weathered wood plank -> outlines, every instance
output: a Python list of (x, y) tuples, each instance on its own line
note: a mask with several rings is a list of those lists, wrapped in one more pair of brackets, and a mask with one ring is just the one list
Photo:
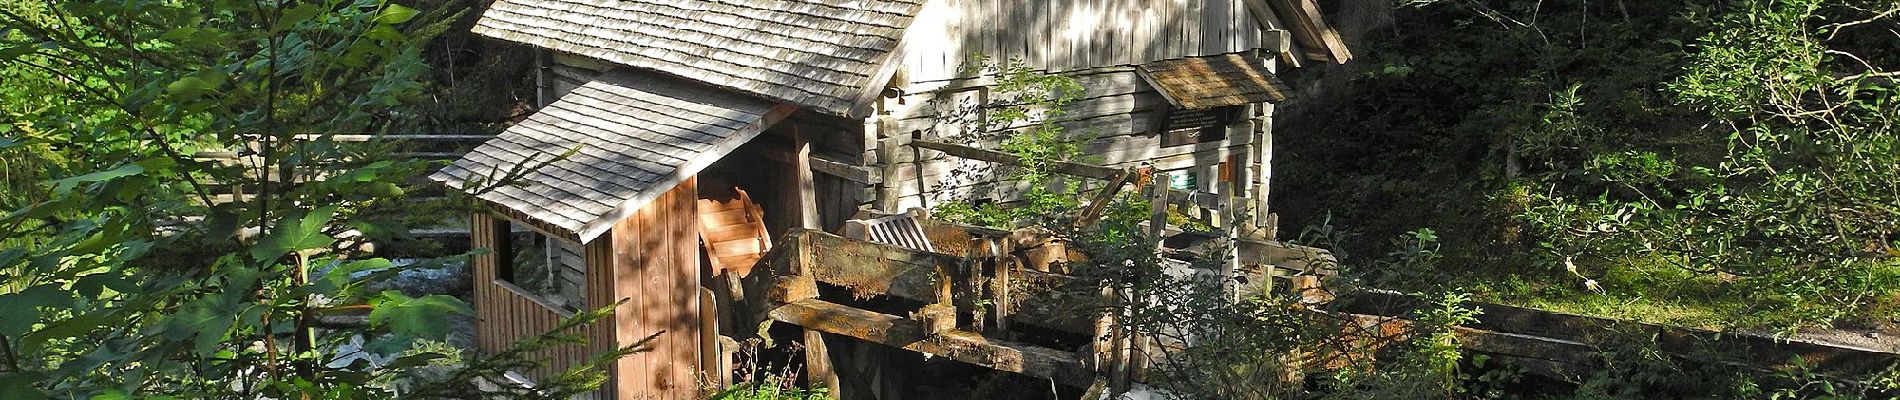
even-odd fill
[(820, 331), (841, 335), (908, 350), (935, 354), (962, 362), (998, 370), (1045, 378), (1070, 386), (1086, 387), (1093, 378), (1074, 353), (987, 338), (965, 331), (951, 331), (928, 336), (919, 322), (898, 316), (878, 313), (818, 300), (807, 300), (778, 307), (770, 312), (772, 319)]
[[(1010, 164), (1020, 164), (1021, 158), (1005, 153), (946, 143), (918, 140), (910, 143), (914, 146), (940, 151), (961, 157)], [(1113, 179), (1118, 169), (1068, 162), (1053, 163), (1053, 170), (1063, 173), (1099, 179)]]
[(1332, 28), (1321, 13), (1318, 4), (1313, 0), (1266, 0), (1275, 13), (1293, 34), (1294, 39), (1312, 54), (1307, 58), (1318, 60), (1329, 61), (1342, 64), (1352, 59), (1352, 55), (1337, 30)]
[[(1229, 39), (1260, 30), (1256, 27), (1230, 23), (1246, 13), (1238, 7), (1212, 8), (1188, 8), (1199, 1), (1169, 0), (1161, 2), (1138, 0), (995, 0), (987, 1), (946, 1), (926, 6), (927, 13), (914, 22), (906, 36), (926, 45), (905, 46), (908, 74), (913, 83), (956, 78), (967, 73), (959, 69), (967, 56), (980, 53), (1000, 60), (1021, 59), (1037, 70), (1053, 72), (1072, 71), (1104, 66), (1140, 64), (1161, 59), (1218, 54), (1249, 50), (1245, 41)], [(935, 18), (931, 15), (949, 15), (945, 18)], [(948, 65), (933, 60), (949, 60)], [(1218, 40), (1200, 40), (1209, 36)]]
[(874, 185), (882, 182), (882, 178), (880, 171), (865, 167), (861, 167), (834, 160), (821, 156), (810, 157), (810, 168), (815, 171), (854, 182), (865, 184)]
[(957, 259), (951, 256), (919, 252), (871, 242), (851, 240), (815, 230), (795, 229), (785, 237), (794, 238), (809, 249), (809, 259), (799, 259), (800, 263), (792, 266), (792, 270), (798, 270), (818, 281), (841, 286), (864, 295), (889, 295), (932, 303), (943, 301), (936, 285), (941, 266), (955, 264)]

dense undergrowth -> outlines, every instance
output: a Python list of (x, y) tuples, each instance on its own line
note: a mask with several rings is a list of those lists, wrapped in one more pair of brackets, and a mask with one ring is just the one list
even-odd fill
[[(978, 206), (953, 202), (938, 209), (938, 218), (1008, 230), (1032, 228), (1063, 239), (1087, 257), (1071, 265), (1076, 281), (1037, 294), (1067, 315), (1110, 315), (1116, 322), (1104, 336), (1150, 338), (1162, 344), (1140, 350), (1156, 366), (1146, 374), (1147, 381), (1177, 399), (1428, 399), (1828, 398), (1833, 399), (1878, 399), (1900, 392), (1900, 373), (1893, 369), (1855, 376), (1823, 376), (1798, 358), (1791, 368), (1775, 371), (1746, 367), (1750, 361), (1709, 348), (1663, 348), (1656, 337), (1630, 331), (1597, 354), (1600, 367), (1569, 378), (1531, 377), (1524, 365), (1466, 352), (1457, 328), (1475, 323), (1484, 310), (1471, 306), (1473, 286), (1432, 275), (1451, 268), (1439, 235), (1429, 228), (1407, 232), (1389, 241), (1385, 254), (1340, 256), (1335, 265), (1340, 275), (1322, 281), (1326, 292), (1346, 293), (1368, 287), (1404, 287), (1430, 303), (1404, 317), (1412, 322), (1396, 336), (1364, 335), (1359, 323), (1329, 311), (1335, 304), (1312, 304), (1298, 291), (1246, 283), (1250, 271), (1224, 271), (1226, 241), (1188, 260), (1156, 253), (1153, 232), (1146, 227), (1155, 210), (1140, 193), (1119, 193), (1094, 220), (1080, 221), (1082, 206), (1074, 199), (1088, 184), (1079, 179), (1055, 179), (1054, 163), (1084, 158), (1075, 143), (1087, 136), (1069, 134), (1045, 122), (1005, 141), (1000, 150), (1031, 162), (1004, 169), (1004, 178), (1037, 187), (1036, 194), (1060, 193), (1065, 201), (1042, 201), (1032, 195), (1015, 204)], [(1011, 68), (991, 68), (1001, 82), (1019, 83), (1014, 91), (998, 91), (999, 98), (1028, 97), (1005, 123), (1016, 123), (1037, 110), (1076, 96), (1070, 79)], [(1293, 242), (1338, 247), (1346, 237), (1328, 224), (1303, 229)], [(1676, 274), (1649, 277), (1692, 286), (1694, 277), (1678, 270)], [(1595, 287), (1645, 286), (1645, 282), (1590, 282)], [(1238, 234), (1212, 229), (1217, 238)], [(1477, 290), (1500, 292), (1477, 284)]]
[(1283, 107), (1276, 131), (1274, 210), (1289, 227), (1329, 223), (1341, 231), (1338, 252), (1377, 255), (1397, 249), (1387, 238), (1427, 226), (1438, 232), (1444, 263), (1385, 283), (1404, 290), (1456, 283), (1484, 299), (1583, 313), (1716, 328), (1769, 328), (1783, 332), (1820, 327), (1871, 329), (1900, 324), (1900, 180), (1895, 70), (1900, 68), (1894, 3), (1886, 1), (1712, 0), (1677, 2), (1575, 2), (1438, 0), (1402, 2), (1387, 25), (1365, 31), (1352, 66), (1288, 72), (1307, 96)]

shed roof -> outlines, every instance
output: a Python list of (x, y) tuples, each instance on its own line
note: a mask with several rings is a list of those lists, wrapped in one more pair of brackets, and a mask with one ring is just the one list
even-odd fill
[(805, 107), (836, 116), (857, 117), (882, 89), (893, 69), (884, 67), (924, 0), (497, 0), (483, 15), (472, 31), (484, 35), (655, 71)]
[(1289, 86), (1263, 67), (1238, 54), (1215, 55), (1153, 62), (1142, 66), (1140, 75), (1152, 85), (1174, 106), (1189, 109), (1202, 109), (1265, 102), (1280, 102), (1288, 99), (1291, 91)]
[[(564, 232), (557, 232), (585, 244), (609, 230), (614, 224), (757, 136), (790, 113), (793, 107), (671, 79), (616, 70), (605, 73), (497, 136), (430, 177), (454, 188), (471, 191), (500, 179), (517, 166), (547, 163), (520, 176), (516, 183), (478, 194), (480, 199)], [(571, 157), (553, 160), (573, 150)]]

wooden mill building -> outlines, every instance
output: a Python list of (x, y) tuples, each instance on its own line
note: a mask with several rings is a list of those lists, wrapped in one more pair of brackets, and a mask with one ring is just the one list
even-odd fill
[(617, 305), (612, 319), (586, 327), (591, 346), (550, 351), (551, 369), (519, 372), (534, 381), (597, 353), (662, 332), (651, 351), (616, 361), (602, 399), (695, 399), (706, 384), (723, 382), (716, 334), (747, 329), (718, 326), (715, 305), (728, 301), (720, 282), (749, 270), (779, 235), (794, 227), (835, 231), (861, 210), (893, 213), (957, 198), (1010, 202), (1015, 189), (984, 167), (911, 144), (917, 140), (993, 149), (1013, 128), (974, 123), (989, 106), (994, 79), (969, 68), (973, 54), (1018, 61), (1039, 71), (1072, 75), (1086, 88), (1086, 98), (1071, 104), (1057, 123), (1090, 138), (1083, 148), (1110, 167), (1144, 165), (1174, 174), (1183, 188), (1227, 192), (1254, 202), (1263, 216), (1270, 171), (1272, 103), (1289, 97), (1273, 71), (1306, 63), (1342, 63), (1351, 58), (1309, 0), (497, 0), (474, 27), (478, 34), (534, 47), (539, 54), (540, 110), (431, 177), (477, 197), (487, 206), (471, 218), (474, 247), (493, 250), (474, 259), (478, 347), (499, 352), (518, 339), (547, 331), (576, 311)]

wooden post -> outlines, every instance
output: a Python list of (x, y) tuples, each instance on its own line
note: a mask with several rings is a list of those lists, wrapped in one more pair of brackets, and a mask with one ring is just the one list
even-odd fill
[(719, 308), (713, 291), (702, 286), (699, 293), (700, 311), (700, 368), (705, 384), (715, 388), (727, 388), (730, 384), (729, 376), (730, 369), (720, 369), (730, 363), (720, 361), (727, 353), (721, 349), (719, 338)]
[(1149, 240), (1150, 248), (1159, 249), (1167, 226), (1167, 214), (1170, 201), (1168, 183), (1161, 181), (1161, 176), (1156, 176), (1151, 183), (1150, 190), (1148, 194), (1151, 202), (1152, 212), (1150, 223), (1150, 228)]
[[(882, 178), (878, 185), (878, 197), (874, 203), (874, 208), (885, 213), (896, 213), (901, 182), (897, 179), (900, 170), (897, 158), (899, 144), (897, 139), (887, 137), (879, 140), (875, 150), (876, 162), (880, 163)], [(867, 129), (877, 127), (878, 123), (867, 124)], [(880, 131), (879, 135), (886, 134)]]
[[(1272, 179), (1273, 139), (1271, 118), (1261, 117), (1256, 128), (1256, 138), (1250, 146), (1254, 146), (1255, 157), (1247, 162), (1257, 168), (1257, 173), (1250, 179), (1257, 185), (1251, 194), (1256, 204), (1253, 210), (1253, 218), (1258, 226), (1266, 232), (1263, 236), (1269, 240), (1277, 240), (1277, 219), (1272, 216), (1269, 206), (1270, 186)], [(1274, 110), (1274, 105), (1263, 105), (1262, 113), (1270, 116)]]
[(808, 139), (797, 124), (792, 125), (795, 150), (794, 160), (798, 183), (798, 198), (800, 218), (800, 226), (804, 228), (822, 230), (815, 191), (815, 180), (812, 169), (811, 152), (811, 146)]
[(1102, 287), (1099, 299), (1104, 308), (1095, 321), (1091, 347), (1092, 357), (1092, 366), (1099, 376), (1104, 377), (1108, 388), (1112, 393), (1118, 394), (1126, 390), (1125, 374), (1122, 368), (1124, 358), (1120, 352), (1121, 335), (1118, 323), (1118, 316), (1120, 312), (1118, 297), (1115, 287)]
[[(834, 398), (842, 398), (842, 388), (821, 331), (807, 328), (803, 332), (807, 379), (810, 387), (827, 389)], [(795, 159), (800, 188), (799, 200), (802, 228), (818, 229), (815, 198), (810, 165), (810, 145), (794, 127), (794, 139), (797, 152)], [(798, 244), (798, 264), (791, 268), (791, 272), (798, 275), (799, 287), (809, 287), (812, 291), (796, 297), (817, 298), (816, 289), (808, 270), (813, 260), (807, 259), (813, 254), (810, 240), (799, 240)]]
[(824, 335), (821, 331), (810, 329), (804, 329), (804, 344), (807, 368), (807, 377), (809, 385), (814, 388), (825, 388), (833, 398), (842, 398), (841, 388), (839, 384), (839, 378), (832, 364), (827, 347), (824, 341)]
[(1235, 201), (1235, 189), (1242, 186), (1230, 180), (1224, 180), (1219, 183), (1220, 207), (1223, 220), (1227, 223), (1222, 226), (1223, 235), (1226, 241), (1221, 270), (1223, 293), (1230, 301), (1239, 301), (1238, 283), (1236, 279), (1239, 275), (1240, 264), (1239, 255), (1239, 226)]
[[(911, 146), (912, 160), (912, 166), (916, 173), (916, 182), (919, 200), (918, 207), (928, 209), (930, 205), (928, 177), (924, 170), (924, 156), (923, 149), (915, 146)], [(921, 132), (911, 132), (910, 142), (915, 143), (921, 139)]]
[(993, 322), (997, 334), (1006, 339), (1010, 338), (1010, 327), (1008, 319), (1011, 314), (1012, 300), (1013, 271), (1015, 264), (1013, 254), (1013, 241), (1008, 238), (990, 238), (988, 243), (995, 251), (992, 264), (992, 304), (990, 305)]

